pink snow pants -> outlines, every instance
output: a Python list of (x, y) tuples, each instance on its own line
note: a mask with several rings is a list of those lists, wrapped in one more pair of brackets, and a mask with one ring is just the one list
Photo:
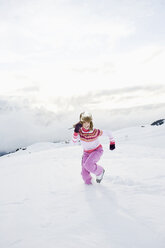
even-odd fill
[(100, 147), (99, 148), (89, 153), (84, 151), (82, 158), (82, 170), (81, 174), (83, 179), (86, 184), (91, 184), (91, 180), (92, 178), (90, 174), (91, 173), (95, 174), (96, 176), (100, 175), (103, 171), (103, 168), (101, 166), (97, 165), (97, 163), (100, 159), (103, 153), (103, 149), (104, 148)]

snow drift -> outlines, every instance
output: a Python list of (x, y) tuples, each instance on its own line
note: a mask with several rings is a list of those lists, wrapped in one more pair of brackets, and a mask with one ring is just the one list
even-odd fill
[(44, 143), (38, 143), (12, 154), (6, 155), (0, 158), (0, 247), (27, 248), (45, 247), (52, 248), (78, 248), (96, 248), (100, 247), (109, 248), (144, 248), (148, 247), (153, 248), (163, 248), (165, 244), (165, 217), (164, 213), (165, 205), (165, 174), (164, 165), (165, 155), (164, 151), (165, 143), (165, 125), (157, 126), (135, 127), (121, 130), (114, 132), (116, 143), (116, 150), (110, 152), (108, 138), (101, 139), (105, 153), (99, 163), (104, 167), (106, 172), (103, 180), (101, 184), (97, 184), (93, 175), (93, 185), (89, 186), (83, 184), (80, 173), (82, 149), (80, 145)]

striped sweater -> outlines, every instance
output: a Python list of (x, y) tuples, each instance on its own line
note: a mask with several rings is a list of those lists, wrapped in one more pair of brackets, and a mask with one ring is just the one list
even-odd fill
[(72, 138), (72, 140), (75, 144), (79, 139), (81, 143), (84, 151), (89, 152), (91, 152), (99, 147), (101, 147), (100, 141), (99, 140), (99, 136), (105, 135), (103, 136), (108, 136), (111, 144), (115, 144), (115, 140), (114, 139), (111, 131), (101, 130), (99, 129), (87, 130), (83, 128), (80, 128), (79, 133), (75, 133), (74, 131)]

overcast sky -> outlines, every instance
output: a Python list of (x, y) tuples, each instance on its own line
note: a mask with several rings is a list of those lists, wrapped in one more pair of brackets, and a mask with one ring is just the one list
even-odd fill
[(111, 121), (115, 127), (113, 116), (127, 109), (129, 114), (135, 108), (141, 108), (145, 118), (149, 107), (153, 108), (152, 114), (148, 116), (148, 120), (163, 116), (165, 108), (165, 75), (164, 71), (165, 59), (165, 2), (161, 0), (80, 0), (0, 0), (0, 109), (5, 110), (7, 105), (10, 114), (14, 104), (16, 108), (25, 107), (34, 111), (48, 111), (64, 118), (66, 113), (78, 118), (79, 112), (86, 110), (94, 112), (107, 111), (111, 112)]

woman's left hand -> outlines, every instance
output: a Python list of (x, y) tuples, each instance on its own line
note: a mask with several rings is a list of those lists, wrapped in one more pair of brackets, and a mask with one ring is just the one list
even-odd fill
[(110, 150), (114, 150), (115, 148), (115, 142), (110, 142), (109, 150), (110, 148)]

